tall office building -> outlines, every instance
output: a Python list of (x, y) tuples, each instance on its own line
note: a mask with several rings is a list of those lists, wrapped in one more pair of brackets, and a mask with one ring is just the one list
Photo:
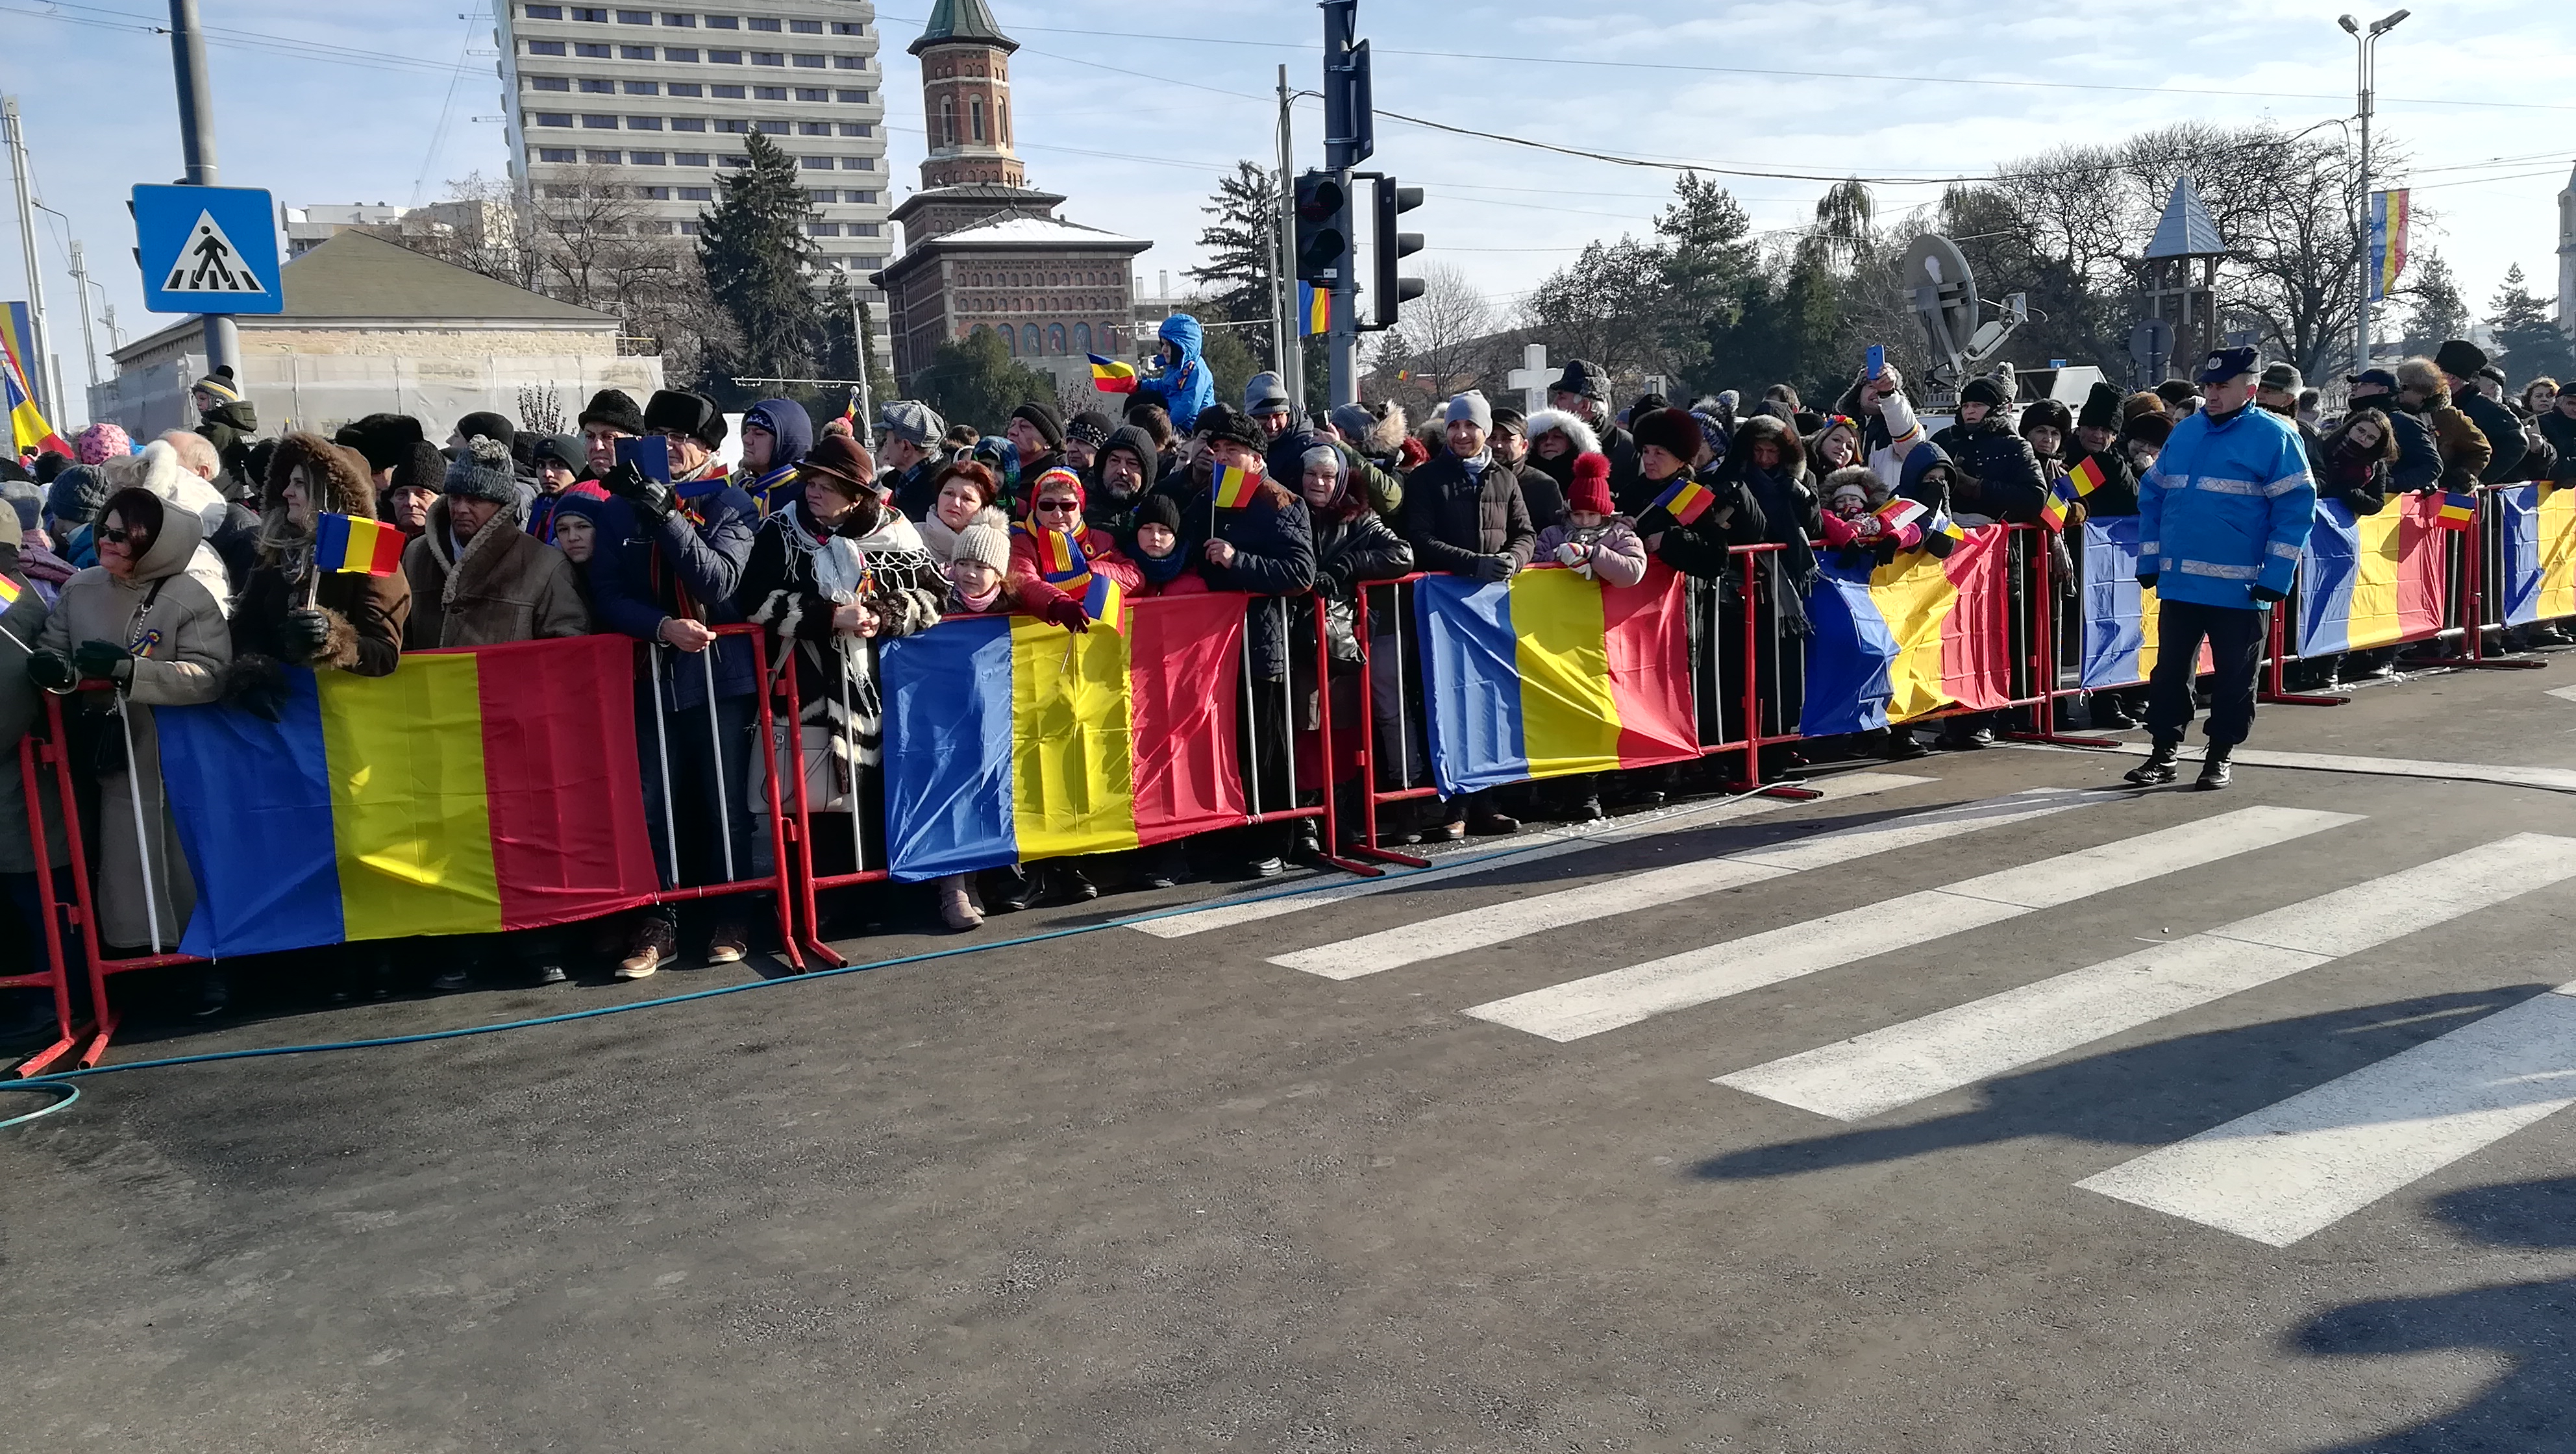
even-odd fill
[(720, 175), (746, 163), (742, 137), (756, 129), (798, 160), (815, 206), (808, 228), (825, 265), (849, 270), (853, 289), (869, 306), (881, 358), (888, 332), (883, 295), (866, 280), (889, 257), (885, 115), (874, 8), (867, 0), (743, 0), (727, 13), (494, 0), (512, 179), (540, 195), (577, 177), (598, 177), (632, 189), (650, 226), (677, 237), (694, 235)]

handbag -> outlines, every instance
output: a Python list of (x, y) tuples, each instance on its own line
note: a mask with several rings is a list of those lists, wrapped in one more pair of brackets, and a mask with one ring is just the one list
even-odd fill
[(815, 724), (796, 724), (796, 747), (790, 749), (787, 722), (772, 722), (768, 753), (761, 752), (756, 744), (748, 782), (752, 812), (764, 815), (768, 809), (767, 787), (773, 762), (781, 774), (780, 799), (782, 810), (794, 811), (793, 790), (784, 774), (791, 770), (791, 749), (800, 759), (809, 812), (852, 812), (852, 796), (855, 783), (847, 755), (831, 726)]

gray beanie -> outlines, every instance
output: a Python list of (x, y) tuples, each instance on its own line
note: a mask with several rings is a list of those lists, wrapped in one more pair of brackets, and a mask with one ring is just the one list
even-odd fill
[(445, 494), (507, 505), (520, 500), (508, 447), (499, 441), (479, 435), (467, 441), (446, 470), (444, 487)]
[(882, 433), (890, 437), (902, 439), (919, 448), (931, 449), (944, 437), (947, 427), (941, 416), (924, 403), (910, 400), (895, 400), (887, 403), (881, 411), (879, 422)]
[(1356, 447), (1376, 425), (1377, 419), (1366, 406), (1358, 403), (1349, 403), (1333, 407), (1328, 417), (1335, 430)]
[(48, 514), (67, 525), (88, 524), (104, 502), (109, 492), (107, 480), (94, 465), (75, 465), (60, 472), (51, 485), (45, 507)]
[(1254, 415), (1290, 412), (1290, 403), (1280, 374), (1266, 371), (1253, 375), (1244, 390), (1245, 412)]
[(1006, 532), (990, 524), (972, 524), (957, 535), (952, 558), (978, 561), (988, 566), (999, 575), (1007, 575), (1010, 562), (1010, 542)]
[(1489, 431), (1492, 427), (1492, 415), (1489, 403), (1481, 392), (1471, 390), (1454, 396), (1449, 402), (1446, 413), (1446, 422), (1472, 421), (1479, 429)]

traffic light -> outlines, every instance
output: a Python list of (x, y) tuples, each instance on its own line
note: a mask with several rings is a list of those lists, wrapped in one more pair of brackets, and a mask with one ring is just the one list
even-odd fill
[(1376, 279), (1377, 315), (1371, 327), (1381, 330), (1396, 325), (1402, 303), (1422, 296), (1426, 288), (1422, 279), (1399, 276), (1400, 259), (1423, 249), (1425, 242), (1421, 233), (1397, 231), (1399, 215), (1423, 204), (1423, 188), (1399, 185), (1393, 178), (1379, 177), (1374, 180), (1374, 252)]
[(1350, 204), (1346, 183), (1332, 172), (1308, 171), (1296, 179), (1296, 276), (1300, 281), (1326, 288), (1337, 287), (1347, 276), (1352, 255)]
[(1369, 42), (1355, 39), (1357, 0), (1324, 0), (1324, 88), (1327, 167), (1337, 171), (1353, 167), (1374, 154), (1373, 110)]

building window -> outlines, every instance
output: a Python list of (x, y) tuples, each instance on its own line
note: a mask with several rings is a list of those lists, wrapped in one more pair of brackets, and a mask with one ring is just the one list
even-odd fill
[(653, 15), (650, 11), (620, 10), (616, 13), (619, 23), (648, 26), (653, 23)]
[(954, 98), (943, 96), (940, 101), (939, 122), (931, 141), (934, 146), (952, 146), (956, 144), (957, 134)]
[(842, 165), (846, 169), (852, 170), (871, 171), (875, 170), (875, 160), (871, 157), (849, 157), (843, 159)]
[(529, 77), (530, 88), (537, 91), (568, 92), (571, 88), (570, 79), (561, 77)]
[(694, 28), (698, 19), (692, 14), (665, 13), (662, 17), (662, 24), (667, 27)]
[(619, 118), (613, 115), (584, 114), (582, 118), (582, 126), (586, 129), (617, 129)]
[(757, 85), (753, 90), (753, 99), (783, 101), (788, 97), (787, 88)]
[(750, 57), (751, 64), (756, 66), (783, 67), (786, 63), (785, 53), (763, 52), (753, 52)]
[[(679, 152), (673, 154), (673, 165), (702, 168), (710, 165), (708, 153)], [(681, 200), (709, 200), (708, 188), (681, 188), (680, 193)]]
[(821, 170), (828, 170), (834, 168), (834, 159), (829, 157), (810, 156), (800, 158), (800, 165), (806, 169)]
[(865, 205), (874, 205), (877, 201), (877, 194), (873, 191), (857, 191), (845, 193), (845, 200), (853, 203)]
[(1048, 327), (1048, 346), (1050, 354), (1063, 355), (1066, 351), (1066, 331), (1063, 325), (1059, 323)]
[(694, 63), (699, 62), (700, 52), (693, 48), (665, 48), (664, 57), (667, 62)]
[[(708, 202), (712, 200), (713, 189), (709, 187), (681, 187), (676, 189), (680, 201)], [(700, 155), (696, 164), (704, 166), (704, 157)]]
[(650, 61), (655, 57), (655, 48), (648, 45), (623, 45), (618, 48), (622, 59)]
[(628, 129), (643, 131), (660, 131), (663, 127), (663, 120), (658, 117), (632, 116), (627, 119)]
[(833, 57), (833, 62), (836, 68), (854, 70), (863, 70), (867, 67), (865, 57), (845, 55)]
[(524, 13), (527, 18), (545, 20), (560, 20), (564, 17), (561, 5), (545, 4), (529, 4), (524, 6)]
[(668, 94), (674, 97), (699, 97), (703, 95), (703, 87), (696, 83), (675, 83), (668, 83)]
[(830, 98), (829, 90), (820, 88), (800, 88), (795, 90), (795, 99), (800, 102), (828, 102)]
[(980, 143), (986, 139), (983, 112), (982, 96), (972, 96), (969, 101), (969, 107), (971, 130), (973, 140)]
[(784, 136), (790, 132), (790, 123), (784, 121), (762, 120), (754, 123), (754, 129), (764, 135)]
[(583, 7), (571, 7), (569, 15), (572, 20), (580, 22), (597, 23), (607, 23), (610, 15), (605, 8)]
[(622, 83), (624, 93), (631, 95), (657, 95), (661, 93), (660, 83), (650, 81), (627, 81)]
[(573, 48), (575, 56), (586, 58), (608, 59), (612, 53), (612, 47), (604, 44), (576, 43)]
[(831, 127), (829, 123), (801, 122), (797, 124), (797, 134), (811, 136), (831, 135)]
[(879, 224), (875, 223), (853, 223), (851, 227), (851, 235), (856, 236), (876, 237), (880, 235)]
[(577, 161), (577, 154), (572, 148), (539, 148), (539, 161), (546, 163), (570, 164)]
[(779, 32), (782, 28), (782, 22), (775, 18), (751, 18), (748, 22), (748, 29), (758, 32)]
[(679, 234), (685, 236), (699, 236), (702, 229), (701, 223), (696, 221), (683, 221), (676, 224)]
[(1089, 354), (1093, 347), (1092, 330), (1087, 322), (1075, 324), (1073, 331), (1073, 352)]
[(836, 191), (829, 189), (808, 189), (806, 193), (810, 204), (831, 204), (837, 201), (838, 195)]
[(746, 120), (734, 118), (718, 118), (715, 123), (715, 129), (720, 132), (736, 134), (748, 134), (751, 124)]
[(807, 225), (808, 235), (814, 237), (838, 237), (841, 233), (841, 224), (830, 222), (812, 222)]
[(863, 23), (849, 22), (832, 22), (832, 33), (836, 35), (855, 36), (864, 35), (866, 31)]
[[(638, 151), (629, 153), (630, 164), (641, 166), (660, 166), (665, 164), (665, 154), (658, 151)], [(650, 188), (647, 193), (661, 193), (655, 200), (667, 200), (668, 188)]]
[(708, 61), (714, 64), (737, 65), (742, 64), (742, 52), (734, 50), (711, 50), (707, 53)]
[(868, 104), (871, 94), (865, 90), (840, 90), (837, 94), (839, 102), (846, 104)]
[(709, 88), (710, 96), (717, 99), (743, 99), (746, 93), (744, 86), (736, 85), (717, 84)]
[(839, 124), (839, 134), (845, 136), (869, 137), (873, 135), (873, 123), (854, 123), (844, 122)]
[(566, 113), (536, 113), (534, 125), (542, 127), (570, 127), (573, 123), (572, 115)]
[(707, 122), (705, 118), (695, 118), (670, 118), (670, 128), (675, 131), (688, 132), (703, 132), (707, 130)]
[(583, 93), (598, 94), (613, 94), (615, 89), (614, 81), (587, 78), (580, 81), (579, 88)]
[[(645, 200), (669, 201), (671, 189), (664, 186), (647, 186), (638, 189), (638, 195)], [(638, 154), (639, 162), (644, 155), (654, 155), (658, 163), (658, 154)]]
[(793, 64), (798, 67), (821, 69), (827, 65), (827, 58), (819, 54), (798, 54), (793, 57)]
[(584, 153), (584, 158), (587, 163), (605, 165), (617, 165), (621, 159), (621, 152), (614, 150), (589, 150)]
[(532, 55), (540, 55), (560, 57), (567, 55), (566, 44), (561, 41), (530, 40), (526, 42), (527, 52)]
[(717, 166), (721, 169), (741, 169), (749, 166), (749, 157), (740, 155), (717, 157)]
[(1019, 354), (1015, 329), (1010, 324), (1003, 324), (998, 327), (997, 331), (1007, 350), (1014, 358)]
[(823, 34), (823, 23), (818, 20), (799, 20), (789, 21), (789, 29), (791, 33), (804, 34)]
[(712, 29), (735, 30), (740, 28), (739, 21), (736, 17), (709, 15), (705, 20), (707, 27)]

